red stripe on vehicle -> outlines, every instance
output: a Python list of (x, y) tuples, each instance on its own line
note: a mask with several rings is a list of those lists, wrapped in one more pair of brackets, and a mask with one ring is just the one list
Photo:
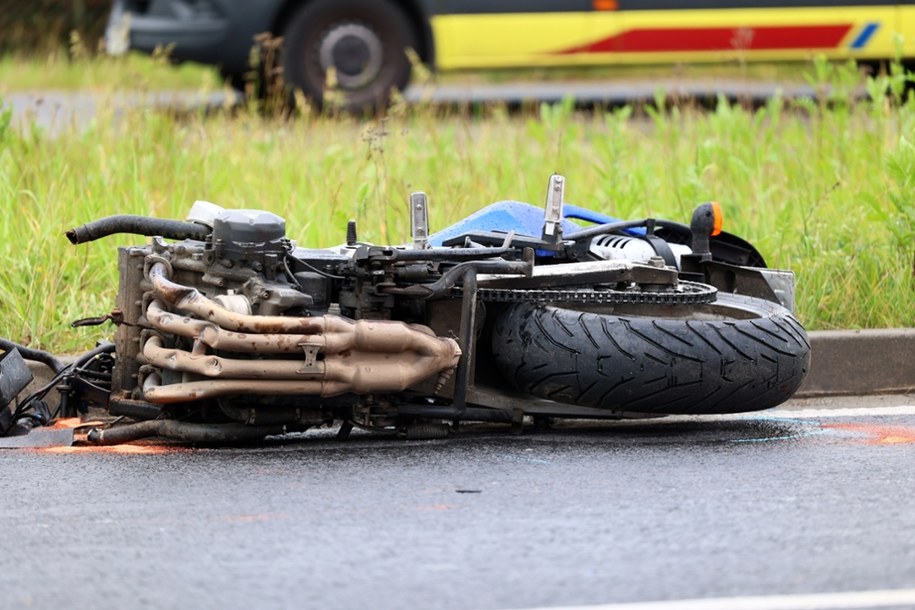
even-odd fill
[(665, 28), (633, 29), (586, 45), (558, 51), (557, 54), (595, 53), (664, 52), (800, 49), (822, 49), (838, 47), (852, 28), (854, 24), (837, 24), (817, 26), (768, 26), (748, 28), (734, 27), (712, 28)]

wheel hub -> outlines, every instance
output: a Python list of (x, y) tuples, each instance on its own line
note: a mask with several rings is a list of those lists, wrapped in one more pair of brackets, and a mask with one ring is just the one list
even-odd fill
[(355, 89), (363, 87), (375, 79), (381, 71), (383, 55), (382, 43), (376, 32), (362, 24), (348, 23), (331, 28), (325, 35), (319, 46), (320, 63), (325, 72), (333, 67), (336, 71), (338, 85), (346, 89)]

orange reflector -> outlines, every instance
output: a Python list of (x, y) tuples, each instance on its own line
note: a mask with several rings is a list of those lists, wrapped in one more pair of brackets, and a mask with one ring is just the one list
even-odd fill
[(618, 9), (618, 4), (617, 0), (593, 0), (593, 6), (594, 10), (603, 11), (614, 11)]
[(720, 206), (718, 202), (712, 201), (711, 204), (713, 216), (713, 228), (710, 236), (717, 236), (722, 232), (723, 222), (723, 214)]

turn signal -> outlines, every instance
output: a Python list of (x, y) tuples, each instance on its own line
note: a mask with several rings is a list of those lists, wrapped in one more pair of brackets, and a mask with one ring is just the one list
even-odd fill
[(710, 204), (713, 221), (712, 230), (710, 234), (712, 236), (717, 236), (722, 232), (723, 222), (723, 214), (720, 206), (718, 202), (712, 201)]
[(709, 238), (718, 235), (722, 232), (723, 217), (720, 206), (717, 202), (707, 202), (695, 207), (690, 224), (690, 230), (692, 235), (691, 248), (694, 254), (706, 258), (711, 258), (709, 247)]

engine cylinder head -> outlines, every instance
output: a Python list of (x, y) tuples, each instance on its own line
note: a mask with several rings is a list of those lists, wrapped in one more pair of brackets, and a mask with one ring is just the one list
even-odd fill
[(282, 254), (286, 248), (285, 229), (285, 220), (277, 215), (267, 212), (255, 210), (225, 210), (217, 215), (213, 222), (213, 246), (215, 255), (220, 259), (225, 259), (235, 262), (257, 259), (265, 254)]

